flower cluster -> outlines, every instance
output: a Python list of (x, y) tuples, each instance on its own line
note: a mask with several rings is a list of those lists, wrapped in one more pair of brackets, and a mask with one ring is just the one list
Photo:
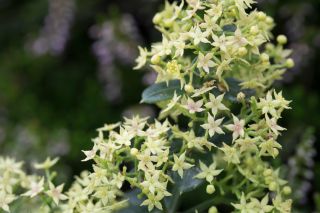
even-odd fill
[[(216, 200), (216, 206), (208, 207), (210, 212), (217, 212), (220, 204), (226, 205), (238, 212), (290, 212), (292, 200), (288, 197), (292, 190), (280, 176), (280, 169), (272, 166), (269, 160), (277, 157), (282, 146), (276, 141), (284, 128), (277, 124), (283, 111), (289, 108), (289, 101), (285, 100), (281, 92), (269, 89), (273, 82), (281, 77), (285, 69), (293, 66), (293, 61), (287, 58), (290, 52), (282, 47), (286, 42), (286, 36), (278, 36), (276, 45), (271, 44), (273, 20), (264, 13), (255, 10), (248, 12), (252, 7), (254, 0), (206, 0), (187, 0), (179, 5), (166, 3), (165, 9), (154, 17), (154, 21), (163, 36), (162, 42), (152, 45), (151, 51), (141, 47), (136, 69), (148, 64), (157, 72), (157, 84), (152, 86), (148, 95), (143, 101), (157, 104), (161, 109), (159, 119), (151, 121), (147, 118), (136, 116), (115, 124), (108, 124), (98, 129), (98, 136), (94, 138), (92, 149), (83, 151), (85, 155), (84, 161), (94, 160), (93, 172), (84, 172), (75, 182), (66, 194), (62, 193), (62, 186), (54, 187), (49, 174), (46, 180), (38, 178), (37, 189), (42, 189), (52, 200), (50, 207), (65, 212), (112, 212), (126, 205), (125, 192), (128, 184), (137, 190), (141, 206), (147, 206), (149, 212), (156, 208), (166, 213), (169, 207), (171, 213), (177, 209), (178, 202), (168, 205), (167, 199), (179, 199), (179, 194), (172, 188), (186, 178), (196, 180), (194, 187), (205, 185), (209, 201)], [(36, 167), (47, 169), (51, 165), (49, 161)], [(5, 201), (1, 208), (8, 210)], [(8, 203), (15, 199), (8, 196)], [(27, 196), (33, 196), (34, 192), (28, 192)]]
[[(158, 74), (157, 81), (167, 81), (173, 79), (184, 79), (181, 84), (191, 86), (198, 76), (205, 79), (215, 78), (222, 82), (228, 77), (233, 77), (242, 81), (241, 85), (245, 88), (253, 88), (259, 91), (267, 89), (272, 84), (274, 80), (279, 79), (286, 69), (294, 66), (293, 59), (287, 58), (291, 51), (283, 49), (283, 45), (287, 42), (286, 36), (281, 35), (277, 37), (277, 45), (272, 44), (269, 40), (273, 37), (270, 31), (274, 25), (273, 19), (262, 12), (255, 10), (249, 13), (245, 12), (255, 1), (233, 0), (218, 1), (212, 0), (207, 1), (195, 0), (187, 0), (186, 6), (183, 0), (180, 5), (166, 3), (164, 11), (156, 14), (153, 20), (163, 36), (162, 42), (155, 43), (149, 52), (145, 48), (140, 48), (140, 56), (137, 60), (137, 69), (142, 67), (147, 63), (151, 62), (151, 65)], [(178, 68), (183, 66), (183, 70)]]

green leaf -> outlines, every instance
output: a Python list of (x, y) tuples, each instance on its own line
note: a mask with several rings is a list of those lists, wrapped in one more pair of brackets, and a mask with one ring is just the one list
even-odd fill
[[(244, 93), (246, 97), (244, 98), (247, 100), (248, 100), (253, 96), (256, 94), (255, 90), (251, 89), (242, 89), (240, 85), (241, 81), (238, 80), (233, 78), (226, 78), (225, 80), (228, 85), (229, 89), (226, 93), (225, 91), (225, 98), (232, 102), (237, 102), (237, 94), (240, 92)], [(222, 93), (216, 88), (214, 89), (213, 90), (213, 94), (215, 95), (219, 95)]]
[(183, 178), (180, 177), (177, 172), (172, 172), (171, 175), (170, 175), (174, 182), (172, 185), (172, 189), (170, 191), (172, 194), (172, 196), (168, 197), (165, 198), (165, 202), (166, 208), (166, 210), (167, 208), (169, 213), (174, 213), (178, 207), (179, 203), (179, 199), (183, 193), (189, 192), (194, 190), (204, 182), (204, 180), (195, 178), (193, 177), (196, 175), (200, 172), (200, 169), (195, 166), (185, 171), (184, 172)]
[(144, 90), (142, 94), (142, 98), (141, 102), (143, 103), (147, 103), (151, 104), (171, 99), (176, 91), (177, 95), (181, 95), (183, 91), (181, 89), (181, 85), (179, 80), (171, 80), (167, 83), (168, 82), (162, 82), (154, 84)]
[(226, 93), (225, 97), (231, 101), (236, 102), (237, 100), (237, 94), (240, 92), (244, 93), (246, 97), (247, 100), (251, 98), (250, 97), (255, 95), (255, 90), (251, 89), (242, 89), (240, 86), (241, 81), (237, 80), (233, 78), (227, 78), (226, 81), (229, 86), (229, 91)]
[(141, 203), (144, 201), (138, 198), (138, 196), (141, 191), (137, 189), (135, 189), (125, 193), (125, 198), (128, 199), (128, 205), (127, 207), (117, 211), (115, 212), (120, 213), (158, 213), (162, 212), (156, 209), (156, 208), (149, 212), (146, 206), (141, 206)]
[(222, 27), (223, 31), (226, 32), (235, 32), (237, 30), (237, 26), (234, 24), (228, 24), (230, 25), (226, 25)]

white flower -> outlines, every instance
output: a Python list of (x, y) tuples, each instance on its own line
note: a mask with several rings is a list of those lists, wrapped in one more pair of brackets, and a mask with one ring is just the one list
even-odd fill
[(212, 34), (212, 37), (214, 41), (212, 44), (213, 46), (218, 47), (221, 51), (226, 52), (227, 52), (227, 40), (224, 34), (219, 37), (214, 34)]
[(30, 186), (29, 185), (30, 188), (31, 189), (23, 194), (21, 195), (25, 196), (28, 196), (32, 198), (39, 194), (40, 193), (44, 190), (44, 180), (43, 176), (39, 182), (33, 181), (31, 181)]
[(217, 20), (218, 20), (220, 16), (221, 16), (223, 11), (222, 4), (220, 1), (218, 4), (219, 5), (211, 4), (211, 8), (208, 10), (206, 10), (206, 13), (210, 16), (208, 17), (212, 17), (212, 19), (216, 21)]
[(203, 124), (200, 126), (204, 128), (204, 129), (209, 131), (210, 138), (211, 137), (216, 133), (220, 134), (224, 134), (223, 130), (219, 127), (221, 124), (224, 118), (219, 119), (215, 120), (215, 117), (212, 117), (209, 112), (208, 115), (208, 123)]
[(280, 133), (278, 132), (281, 131), (286, 130), (286, 129), (278, 125), (277, 126), (277, 122), (276, 118), (272, 118), (270, 119), (266, 114), (266, 122), (268, 126), (277, 137)]
[(213, 54), (212, 53), (208, 53), (205, 55), (203, 55), (200, 51), (199, 54), (197, 66), (197, 68), (203, 68), (205, 72), (209, 73), (209, 68), (216, 66), (216, 62), (215, 64), (211, 59), (213, 58)]
[(233, 122), (234, 124), (225, 125), (225, 127), (229, 130), (233, 132), (232, 137), (233, 137), (233, 141), (235, 141), (240, 135), (240, 137), (244, 137), (245, 131), (244, 133), (245, 120), (241, 119), (240, 121), (236, 116), (233, 115)]
[(198, 45), (200, 42), (205, 43), (210, 43), (207, 38), (209, 35), (209, 31), (202, 32), (199, 26), (195, 26), (197, 27), (192, 28), (189, 33), (189, 36), (194, 39), (193, 40), (194, 45)]
[(148, 194), (148, 198), (141, 203), (141, 206), (148, 206), (148, 210), (150, 213), (153, 209), (155, 207), (161, 210), (162, 210), (162, 205), (160, 201), (163, 199), (163, 196), (162, 196), (158, 194), (155, 196), (151, 194)]
[(234, 147), (232, 147), (224, 143), (223, 142), (223, 147), (219, 149), (222, 150), (224, 152), (224, 156), (223, 158), (226, 162), (235, 164), (239, 164), (240, 163), (239, 154), (237, 151), (238, 150)]
[(1, 208), (5, 211), (10, 212), (9, 205), (12, 202), (17, 198), (14, 195), (5, 193), (2, 189), (0, 192), (0, 208)]
[(209, 102), (205, 104), (206, 108), (211, 109), (213, 115), (216, 115), (219, 109), (220, 110), (229, 110), (223, 103), (222, 105), (222, 101), (224, 97), (224, 94), (222, 94), (216, 97), (212, 94), (210, 92), (209, 97), (210, 101)]
[(163, 109), (161, 113), (164, 113), (169, 111), (176, 105), (179, 100), (180, 100), (181, 96), (177, 96), (176, 92), (175, 91), (174, 95), (170, 101), (167, 105), (168, 106), (164, 109)]
[(172, 168), (173, 171), (177, 171), (180, 177), (182, 178), (183, 176), (183, 170), (189, 169), (190, 168), (194, 166), (195, 165), (190, 164), (185, 162), (185, 155), (186, 153), (185, 152), (182, 154), (178, 157), (178, 156), (174, 154), (174, 164)]
[(203, 110), (205, 109), (201, 108), (203, 104), (203, 100), (200, 100), (196, 102), (193, 99), (189, 98), (188, 99), (186, 105), (183, 105), (183, 107), (189, 111), (189, 113), (193, 114), (197, 112), (200, 112), (205, 111)]
[(96, 152), (98, 151), (98, 148), (95, 144), (91, 150), (87, 150), (86, 152), (86, 150), (82, 150), (83, 153), (85, 154), (86, 158), (81, 161), (88, 161), (92, 159), (96, 156)]
[(142, 187), (146, 189), (153, 194), (160, 189), (165, 190), (165, 186), (160, 182), (160, 174), (163, 172), (158, 170), (152, 170), (154, 171), (146, 172), (145, 175), (145, 179), (141, 184)]
[(50, 168), (56, 164), (58, 162), (59, 158), (56, 158), (52, 160), (51, 159), (49, 156), (43, 163), (38, 163), (34, 164), (34, 167), (37, 169), (45, 169), (45, 170)]
[(229, 45), (231, 46), (235, 49), (239, 49), (241, 47), (246, 46), (244, 45), (248, 44), (248, 40), (243, 36), (239, 27), (237, 27), (236, 32), (235, 30), (234, 36), (231, 36), (227, 37), (228, 42), (227, 43), (229, 47)]
[(258, 104), (257, 105), (259, 109), (261, 109), (263, 114), (267, 115), (269, 113), (273, 116), (277, 118), (280, 117), (277, 114), (276, 107), (278, 106), (279, 102), (278, 100), (274, 100), (270, 91), (269, 90), (265, 98), (260, 98), (260, 100)]
[(110, 131), (120, 126), (121, 122), (116, 122), (118, 123), (110, 124), (106, 124), (102, 127), (97, 129), (99, 131)]
[(150, 170), (154, 170), (155, 168), (154, 164), (151, 162), (156, 162), (157, 160), (157, 156), (153, 156), (151, 155), (151, 151), (147, 149), (148, 150), (143, 151), (142, 153), (138, 153), (137, 155), (137, 159), (139, 160), (138, 166), (138, 170), (142, 170), (145, 171)]
[(269, 194), (266, 194), (264, 198), (261, 201), (261, 203), (258, 199), (254, 198), (250, 198), (251, 202), (251, 203), (253, 206), (253, 207), (257, 213), (264, 213), (271, 212), (274, 207), (272, 205), (268, 205), (269, 201)]
[(182, 57), (184, 53), (185, 46), (185, 42), (181, 39), (179, 40), (178, 40), (174, 42), (173, 43), (173, 44), (175, 48), (175, 53), (174, 58), (178, 57)]
[(51, 197), (56, 204), (58, 205), (60, 200), (66, 200), (68, 197), (62, 193), (63, 188), (64, 184), (62, 184), (56, 187), (52, 184), (54, 183), (49, 182), (49, 189), (50, 190), (46, 191), (47, 195)]
[(195, 178), (204, 179), (206, 179), (207, 182), (211, 183), (215, 176), (217, 176), (224, 170), (217, 170), (216, 168), (216, 164), (214, 161), (208, 168), (203, 162), (199, 161), (200, 167), (202, 171), (203, 172), (201, 172), (195, 176)]
[(159, 53), (159, 57), (160, 56), (170, 55), (172, 52), (172, 44), (174, 44), (170, 41), (164, 36), (163, 37), (161, 49)]
[(137, 65), (133, 68), (135, 69), (139, 69), (141, 68), (146, 64), (148, 51), (147, 50), (146, 48), (143, 48), (139, 46), (138, 48), (140, 53), (139, 57), (136, 60)]

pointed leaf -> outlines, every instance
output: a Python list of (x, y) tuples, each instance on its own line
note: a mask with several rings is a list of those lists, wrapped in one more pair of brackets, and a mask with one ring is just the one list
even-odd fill
[(181, 95), (182, 94), (181, 85), (179, 80), (172, 80), (167, 83), (168, 82), (162, 82), (154, 84), (144, 90), (142, 94), (142, 98), (141, 102), (146, 103), (154, 103), (171, 99), (176, 91), (177, 95)]

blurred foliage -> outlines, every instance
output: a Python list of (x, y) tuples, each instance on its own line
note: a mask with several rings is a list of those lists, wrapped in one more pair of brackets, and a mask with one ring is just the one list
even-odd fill
[[(125, 110), (127, 115), (129, 106), (140, 101), (140, 94), (144, 87), (142, 82), (149, 83), (152, 76), (132, 70), (135, 54), (134, 47), (139, 44), (148, 45), (153, 41), (159, 40), (159, 35), (152, 26), (152, 16), (164, 2), (157, 0), (112, 0), (108, 1), (98, 0), (51, 0), (47, 1), (37, 0), (0, 0), (0, 109), (0, 154), (10, 154), (32, 161), (39, 160), (48, 154), (64, 156), (61, 161), (70, 168), (64, 168), (68, 177), (79, 172), (87, 164), (79, 164), (79, 160), (83, 157), (80, 150), (88, 148), (95, 129), (104, 123), (118, 121)], [(287, 73), (284, 80), (278, 83), (278, 87), (284, 87), (284, 96), (293, 101), (290, 106), (294, 109), (285, 114), (284, 125), (289, 130), (283, 137), (283, 143), (292, 148), (298, 148), (299, 138), (305, 138), (308, 126), (314, 127), (315, 138), (320, 138), (320, 88), (319, 84), (320, 32), (320, 0), (259, 0), (259, 7), (275, 18), (277, 25), (275, 34), (281, 33), (288, 35), (289, 41), (288, 47), (293, 49), (293, 56), (297, 66)], [(116, 101), (110, 100), (106, 94), (111, 92), (104, 77), (115, 74), (121, 85), (121, 98)], [(315, 196), (315, 191), (320, 191), (320, 173), (316, 172), (309, 182), (313, 187), (306, 194), (310, 201), (314, 196), (316, 203), (308, 201), (313, 206), (320, 206), (319, 195)], [(104, 32), (105, 27), (118, 27), (107, 42), (100, 34), (92, 36), (92, 29), (97, 28)], [(136, 34), (133, 39), (120, 23), (123, 17), (129, 17), (133, 20), (132, 24)], [(320, 171), (320, 155), (315, 156), (315, 164), (312, 171)], [(283, 158), (286, 162), (295, 152), (289, 150)], [(316, 142), (314, 146), (320, 154), (320, 146)], [(99, 43), (98, 53), (94, 45)], [(122, 56), (119, 46), (124, 47)], [(112, 66), (113, 73), (104, 75), (110, 71)], [(142, 111), (135, 107), (133, 111)], [(55, 45), (61, 49), (54, 49)]]

